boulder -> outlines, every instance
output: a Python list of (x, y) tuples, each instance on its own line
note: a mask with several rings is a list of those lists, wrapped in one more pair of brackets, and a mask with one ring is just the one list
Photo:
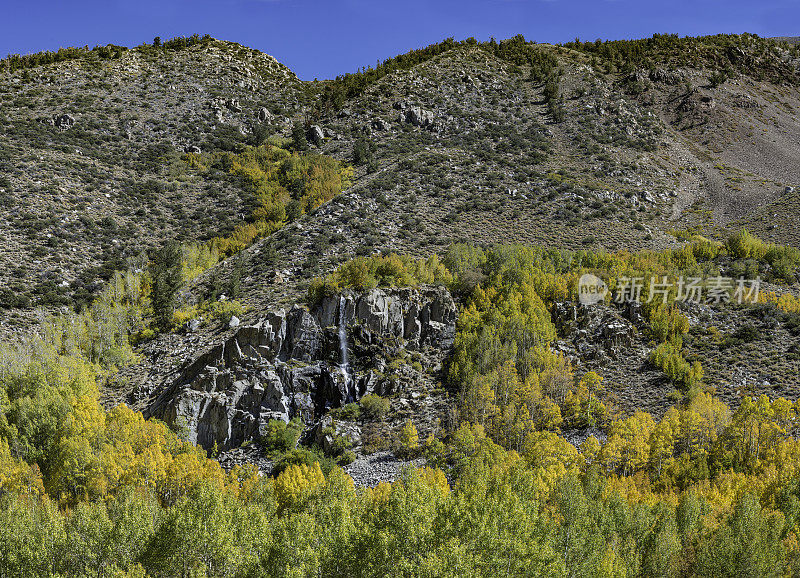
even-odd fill
[(377, 131), (387, 131), (391, 130), (391, 126), (389, 122), (383, 119), (379, 118), (375, 119), (371, 122), (371, 128)]
[(272, 123), (274, 120), (274, 116), (267, 108), (263, 107), (258, 111), (257, 115), (259, 122), (266, 123)]
[(310, 434), (310, 439), (328, 455), (334, 454), (338, 448), (334, 447), (338, 437), (346, 440), (350, 448), (358, 448), (361, 444), (361, 428), (355, 423), (344, 421), (338, 421), (329, 416), (325, 416), (315, 425)]
[(324, 141), (324, 133), (321, 127), (317, 125), (311, 125), (306, 133), (306, 137), (309, 142), (311, 142), (317, 146), (321, 146)]
[(435, 132), (441, 129), (434, 113), (419, 106), (412, 106), (406, 101), (397, 101), (393, 103), (393, 108), (399, 110), (398, 120), (402, 123), (408, 123), (418, 127), (427, 129)]
[(404, 117), (406, 122), (418, 127), (432, 127), (434, 124), (435, 118), (433, 113), (420, 107), (417, 106), (408, 108), (404, 112)]
[(72, 115), (68, 114), (63, 114), (54, 118), (54, 126), (60, 130), (67, 130), (71, 128), (75, 125), (76, 120)]

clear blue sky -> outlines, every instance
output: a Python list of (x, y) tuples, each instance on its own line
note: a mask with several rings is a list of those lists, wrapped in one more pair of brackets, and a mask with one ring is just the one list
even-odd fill
[(646, 37), (658, 32), (692, 35), (719, 33), (750, 32), (765, 36), (800, 36), (800, 0), (429, 0), (177, 0), (0, 0), (0, 56), (75, 46), (106, 44), (137, 45), (159, 36), (165, 39), (197, 32), (254, 47), (272, 55), (292, 68), (301, 79), (329, 78), (450, 36), (460, 39), (473, 36), (482, 41), (493, 36), (501, 40), (519, 33), (539, 42), (564, 42), (579, 37), (584, 40)]

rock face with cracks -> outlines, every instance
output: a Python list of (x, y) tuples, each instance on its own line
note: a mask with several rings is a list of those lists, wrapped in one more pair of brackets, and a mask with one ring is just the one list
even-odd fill
[[(309, 426), (319, 421), (328, 409), (342, 406), (370, 393), (385, 395), (394, 392), (375, 367), (387, 352), (428, 348), (449, 350), (454, 340), (457, 310), (451, 295), (441, 287), (423, 287), (385, 290), (381, 289), (325, 297), (320, 304), (310, 310), (296, 305), (289, 310), (270, 311), (253, 325), (241, 326), (233, 336), (188, 363), (180, 375), (149, 407), (147, 413), (183, 429), (188, 439), (207, 448), (230, 449), (259, 437), (270, 420), (300, 418)], [(343, 346), (350, 361), (343, 364)]]

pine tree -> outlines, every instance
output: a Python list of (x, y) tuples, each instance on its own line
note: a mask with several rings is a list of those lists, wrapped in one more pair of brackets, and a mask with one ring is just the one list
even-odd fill
[(152, 282), (152, 290), (151, 299), (154, 317), (159, 327), (163, 330), (168, 329), (171, 325), (175, 308), (176, 295), (183, 283), (181, 268), (182, 255), (179, 243), (175, 241), (170, 241), (154, 254), (150, 267), (150, 274)]
[(292, 130), (292, 148), (297, 151), (305, 151), (309, 149), (309, 146), (305, 129), (302, 123), (295, 123)]
[(243, 253), (239, 253), (234, 259), (231, 273), (228, 285), (228, 297), (231, 299), (238, 299), (241, 292), (241, 283), (242, 277), (246, 269), (246, 258)]
[(377, 163), (374, 158), (374, 154), (376, 147), (374, 143), (365, 136), (361, 136), (357, 140), (353, 148), (353, 163), (356, 165), (366, 165), (368, 173), (374, 172), (377, 168)]

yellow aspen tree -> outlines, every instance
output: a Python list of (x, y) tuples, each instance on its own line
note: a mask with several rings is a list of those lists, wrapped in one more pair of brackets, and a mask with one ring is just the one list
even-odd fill
[(291, 465), (278, 476), (275, 481), (275, 496), (281, 509), (289, 508), (300, 505), (310, 494), (317, 487), (325, 483), (325, 478), (317, 461), (311, 467), (305, 464)]
[(408, 457), (413, 457), (420, 449), (418, 430), (409, 418), (404, 424), (400, 431), (398, 438), (399, 444), (399, 448), (401, 455)]

